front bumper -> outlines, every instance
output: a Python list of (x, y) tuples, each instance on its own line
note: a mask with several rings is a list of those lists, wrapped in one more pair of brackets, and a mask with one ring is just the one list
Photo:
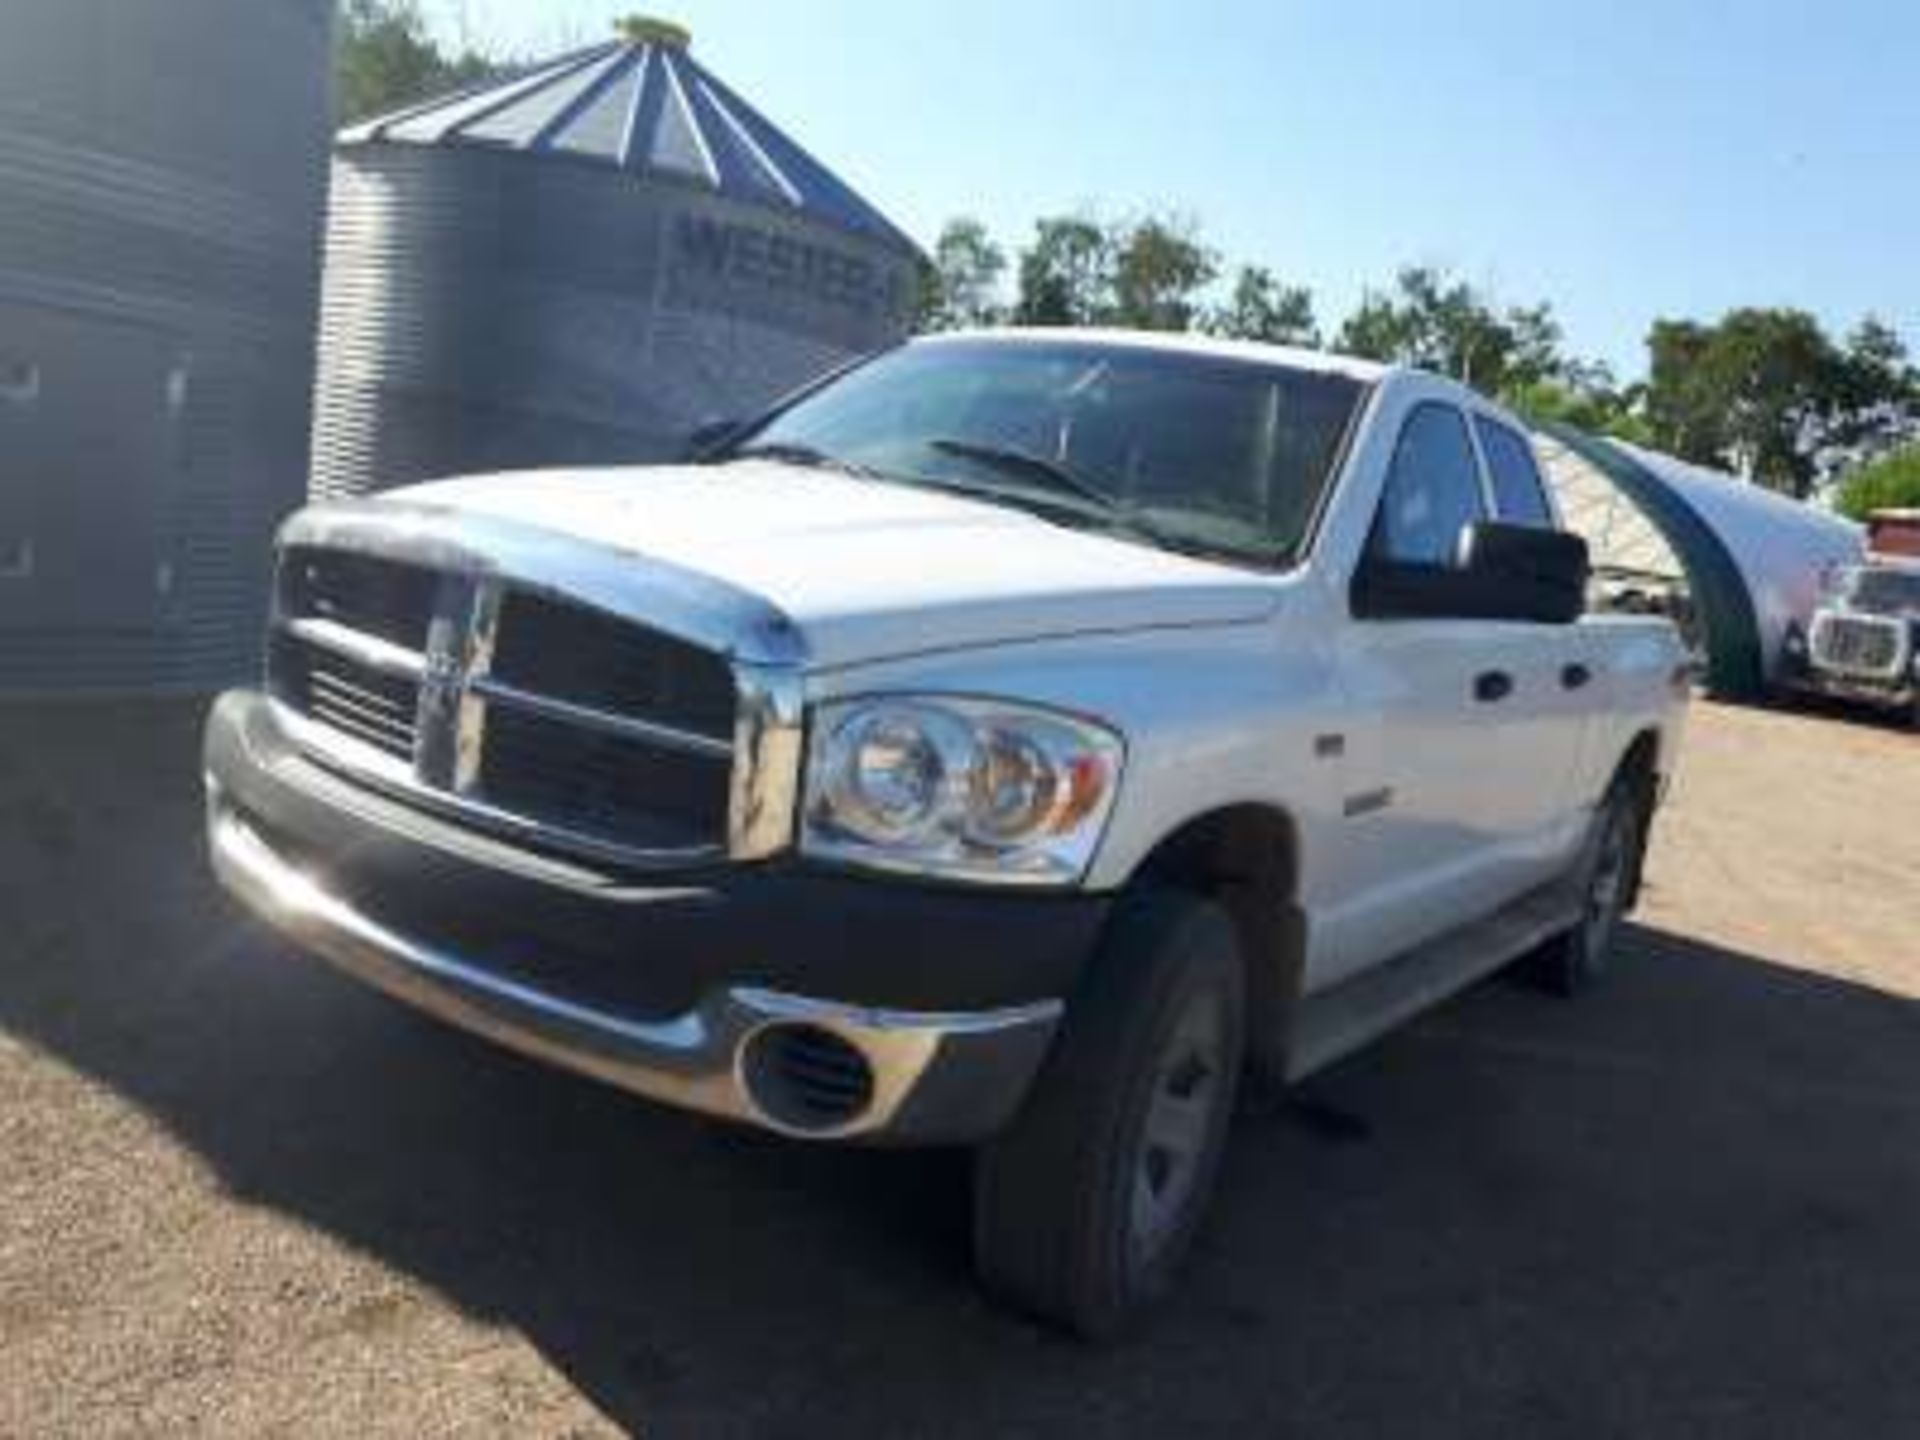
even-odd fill
[[(264, 698), (245, 692), (222, 697), (209, 720), (206, 744), (210, 849), (218, 878), (249, 909), (336, 967), (422, 1010), (516, 1050), (664, 1103), (797, 1136), (910, 1144), (964, 1143), (988, 1136), (1014, 1114), (1042, 1061), (1080, 963), (1106, 913), (1102, 898), (968, 894), (764, 866), (667, 881), (583, 870), (576, 861), (523, 852), (381, 797), (324, 770), (292, 747)], [(764, 1036), (803, 1028), (841, 1042), (865, 1062), (870, 1084), (858, 1108), (820, 1124), (770, 1100), (752, 1054)]]
[(1851, 677), (1820, 669), (1803, 660), (1790, 659), (1782, 671), (1782, 680), (1790, 690), (1879, 708), (1896, 709), (1912, 705), (1920, 693), (1920, 683), (1911, 678), (1882, 680)]

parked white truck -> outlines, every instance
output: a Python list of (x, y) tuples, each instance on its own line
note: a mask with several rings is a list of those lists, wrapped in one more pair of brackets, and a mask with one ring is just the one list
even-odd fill
[(1266, 347), (1094, 332), (945, 337), (902, 346), (830, 378), (677, 467), (482, 476), (306, 510), (284, 527), (266, 683), (217, 703), (205, 742), (212, 856), (224, 883), (256, 912), (338, 966), (461, 1027), (658, 1100), (805, 1139), (974, 1145), (978, 1272), (995, 1295), (1092, 1336), (1117, 1330), (1165, 1291), (1209, 1202), (1240, 1078), (1301, 1078), (1485, 974), (1520, 959), (1562, 991), (1593, 981), (1637, 888), (1648, 824), (1675, 757), (1689, 670), (1667, 621), (1584, 615), (1585, 547), (1557, 522), (1524, 431), (1477, 395), (1433, 375)]
[(1783, 644), (1782, 675), (1788, 688), (1863, 704), (1901, 716), (1914, 730), (1920, 730), (1920, 557), (1870, 553), (1862, 564), (1839, 567), (1833, 572), (1821, 602), (1805, 624), (1789, 623)]

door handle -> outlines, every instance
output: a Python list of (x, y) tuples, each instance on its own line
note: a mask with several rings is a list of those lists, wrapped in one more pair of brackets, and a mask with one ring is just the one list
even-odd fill
[(1478, 701), (1489, 703), (1502, 700), (1512, 692), (1514, 685), (1511, 675), (1503, 671), (1495, 670), (1482, 673), (1475, 678), (1473, 689), (1475, 697)]
[(1585, 687), (1593, 678), (1591, 669), (1583, 663), (1575, 662), (1564, 666), (1560, 673), (1562, 687), (1567, 690), (1578, 690)]

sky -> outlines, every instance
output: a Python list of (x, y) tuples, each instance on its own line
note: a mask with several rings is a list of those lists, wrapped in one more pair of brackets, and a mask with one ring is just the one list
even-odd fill
[[(908, 0), (659, 0), (661, 13), (693, 31), (695, 56), (925, 245), (957, 214), (978, 216), (1011, 253), (1029, 236), (1036, 216), (1086, 209), (1109, 218), (1167, 209), (1191, 216), (1228, 263), (1256, 262), (1314, 290), (1324, 327), (1409, 262), (1444, 265), (1509, 303), (1553, 302), (1573, 353), (1607, 360), (1624, 379), (1644, 372), (1646, 330), (1656, 316), (1712, 319), (1736, 305), (1798, 305), (1841, 334), (1872, 310), (1920, 346), (1920, 0), (1612, 0), (1596, 6), (1553, 0), (1160, 0), (971, 0), (961, 5)], [(601, 39), (632, 0), (425, 0), (441, 30), (533, 57)]]

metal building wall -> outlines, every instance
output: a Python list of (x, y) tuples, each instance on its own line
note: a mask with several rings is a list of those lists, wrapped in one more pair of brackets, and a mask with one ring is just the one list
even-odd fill
[(329, 97), (332, 0), (8, 0), (0, 10), (0, 693), (75, 693), (210, 689), (256, 666), (272, 528), (304, 495)]
[(447, 474), (575, 463), (645, 462), (675, 456), (699, 423), (749, 414), (846, 357), (901, 339), (910, 322), (917, 258), (911, 244), (679, 50), (617, 44), (565, 58), (538, 72), (350, 132), (336, 151), (327, 251), (312, 490), (320, 498), (347, 496)]

